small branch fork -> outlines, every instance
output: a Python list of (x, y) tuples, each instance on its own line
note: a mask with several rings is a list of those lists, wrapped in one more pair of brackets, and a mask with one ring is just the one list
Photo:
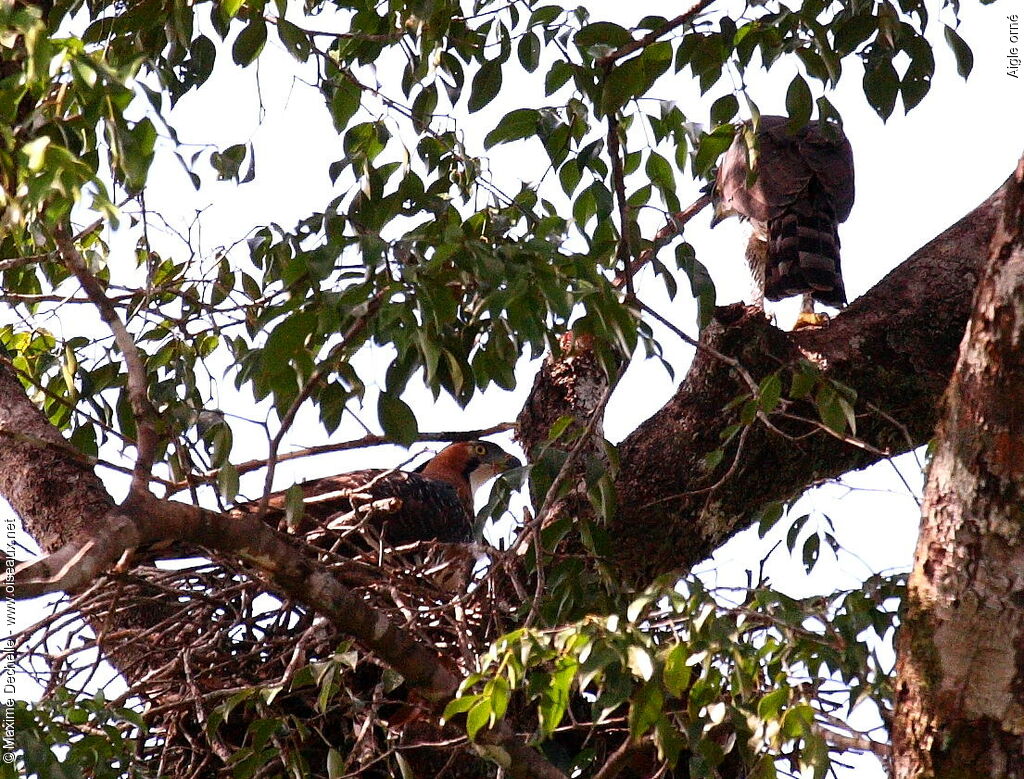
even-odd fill
[(678, 28), (688, 23), (711, 5), (714, 0), (700, 0), (686, 11), (659, 27), (651, 31), (641, 38), (626, 44), (598, 60), (597, 64), (602, 67), (606, 67), (627, 56), (649, 45)]
[(652, 260), (659, 250), (672, 239), (681, 233), (685, 224), (711, 203), (710, 195), (702, 195), (685, 209), (671, 215), (664, 226), (656, 234), (652, 245), (635, 257), (631, 258), (630, 264), (625, 268), (623, 273), (617, 276), (613, 283), (616, 288), (620, 289), (631, 284), (632, 277), (648, 263)]
[(124, 359), (127, 373), (127, 391), (137, 430), (136, 441), (137, 456), (132, 476), (130, 495), (135, 496), (148, 491), (158, 443), (156, 411), (149, 399), (145, 363), (143, 356), (98, 280), (88, 269), (85, 260), (77, 249), (75, 241), (61, 225), (54, 234), (61, 260), (78, 279), (86, 293), (97, 309), (101, 318), (111, 331)]

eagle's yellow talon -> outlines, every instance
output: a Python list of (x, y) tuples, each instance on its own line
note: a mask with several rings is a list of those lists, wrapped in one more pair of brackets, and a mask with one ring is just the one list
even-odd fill
[(798, 316), (792, 328), (794, 331), (812, 327), (821, 327), (829, 323), (831, 317), (826, 313), (822, 312), (818, 313), (812, 312), (801, 312)]

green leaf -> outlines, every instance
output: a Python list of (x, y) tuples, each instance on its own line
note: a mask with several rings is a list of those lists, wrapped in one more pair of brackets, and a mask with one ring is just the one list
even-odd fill
[(814, 104), (810, 89), (802, 76), (797, 75), (791, 82), (786, 95), (786, 109), (791, 121), (791, 125), (801, 127), (807, 124), (811, 117)]
[(666, 716), (661, 716), (655, 724), (654, 740), (658, 750), (659, 759), (666, 761), (669, 765), (674, 767), (678, 762), (681, 754), (687, 743), (685, 739), (674, 724), (673, 720)]
[(432, 83), (421, 89), (414, 102), (412, 108), (412, 117), (418, 130), (423, 131), (430, 126), (431, 121), (438, 102), (438, 93), (436, 85)]
[(235, 17), (243, 4), (243, 0), (222, 0), (220, 7), (221, 12), (229, 19), (231, 19)]
[(792, 524), (788, 531), (786, 540), (787, 548), (791, 553), (795, 551), (796, 542), (802, 529), (810, 518), (810, 514), (804, 514), (797, 518)]
[(773, 691), (762, 697), (757, 706), (757, 712), (759, 717), (763, 720), (774, 720), (778, 719), (783, 706), (788, 702), (789, 690), (783, 686)]
[(633, 37), (625, 28), (611, 22), (598, 22), (584, 27), (575, 35), (573, 41), (582, 51), (594, 45), (604, 45), (613, 48), (617, 48), (633, 41)]
[(688, 647), (683, 644), (676, 644), (669, 652), (666, 658), (663, 673), (664, 686), (673, 697), (682, 698), (689, 686), (692, 672), (691, 666), (687, 664), (689, 653)]
[(800, 47), (795, 52), (809, 75), (823, 82), (827, 82), (831, 79), (831, 75), (827, 66), (824, 60), (819, 54), (808, 47)]
[(267, 38), (266, 21), (260, 16), (255, 16), (239, 34), (232, 47), (232, 58), (236, 64), (243, 67), (248, 65), (258, 57), (266, 42)]
[(872, 107), (884, 121), (892, 114), (900, 87), (900, 79), (890, 59), (884, 56), (869, 57), (865, 65), (865, 71), (862, 84), (865, 96)]
[(496, 145), (530, 137), (536, 134), (541, 113), (534, 109), (516, 109), (506, 114), (497, 125), (484, 139), (484, 145), (487, 150)]
[(817, 383), (819, 377), (817, 371), (804, 369), (793, 373), (790, 393), (790, 397), (794, 399), (803, 399), (809, 395)]
[(231, 463), (226, 463), (219, 471), (217, 477), (218, 488), (222, 498), (227, 501), (233, 501), (237, 495), (239, 490), (239, 477), (237, 469)]
[(296, 484), (288, 488), (285, 494), (285, 523), (289, 530), (293, 532), (297, 531), (304, 515), (305, 505), (305, 495), (300, 485)]
[(497, 60), (491, 60), (485, 62), (473, 77), (468, 105), (468, 109), (472, 113), (479, 110), (491, 102), (497, 95), (501, 88), (502, 82), (502, 76), (501, 63)]
[(735, 129), (732, 125), (723, 125), (716, 128), (710, 133), (701, 135), (693, 165), (695, 175), (706, 177), (711, 169), (717, 162), (719, 158), (729, 147), (733, 140)]
[(789, 708), (783, 716), (782, 729), (782, 735), (788, 739), (793, 739), (805, 737), (811, 733), (815, 716), (815, 710), (808, 704), (798, 704)]
[(361, 99), (361, 89), (343, 77), (337, 84), (331, 98), (331, 114), (335, 130), (340, 132), (346, 128), (350, 120), (359, 108)]
[(599, 219), (605, 219), (609, 217), (612, 211), (614, 203), (611, 192), (605, 184), (599, 180), (595, 180), (589, 188), (594, 197), (595, 208), (595, 212)]
[(517, 49), (519, 60), (525, 70), (530, 73), (534, 72), (538, 68), (541, 48), (541, 43), (537, 34), (532, 31), (528, 31), (520, 40)]
[(574, 659), (562, 657), (557, 663), (555, 671), (549, 676), (547, 686), (542, 690), (539, 711), (541, 731), (546, 735), (550, 735), (560, 723), (568, 706), (570, 697), (570, 688), (579, 664)]
[(138, 122), (129, 131), (120, 134), (121, 144), (119, 161), (124, 172), (126, 188), (132, 192), (140, 192), (145, 185), (148, 171), (154, 157), (154, 151), (157, 134), (155, 127), (150, 119), (144, 118)]
[(285, 49), (299, 62), (305, 62), (311, 56), (312, 46), (308, 34), (296, 25), (280, 17), (277, 22), (278, 35)]
[(489, 695), (491, 708), (496, 720), (500, 720), (506, 713), (511, 693), (509, 682), (503, 677), (499, 676), (494, 679), (485, 686), (484, 694)]
[(563, 191), (567, 196), (571, 197), (577, 188), (581, 180), (582, 176), (580, 169), (575, 159), (569, 158), (562, 166), (559, 170), (559, 182)]
[(414, 442), (418, 435), (418, 429), (416, 417), (412, 410), (401, 398), (383, 391), (378, 400), (378, 418), (386, 437), (396, 443), (407, 446)]
[(649, 45), (639, 55), (620, 63), (610, 71), (602, 89), (600, 104), (601, 114), (608, 115), (619, 109), (631, 99), (642, 96), (650, 90), (654, 83), (671, 66), (672, 52), (671, 45), (666, 42)]
[(913, 37), (904, 46), (904, 51), (911, 57), (911, 61), (904, 74), (900, 86), (905, 112), (908, 112), (921, 102), (930, 89), (935, 67), (934, 58), (931, 47), (923, 38)]
[(967, 78), (973, 69), (974, 59), (973, 53), (969, 46), (957, 32), (950, 25), (945, 25), (944, 30), (944, 36), (947, 43), (953, 52), (956, 61), (958, 74), (965, 79)]
[(653, 661), (649, 653), (644, 648), (634, 645), (630, 645), (627, 650), (627, 665), (633, 674), (644, 681), (648, 681), (652, 678), (654, 671)]
[(652, 183), (662, 192), (674, 192), (676, 186), (672, 168), (668, 161), (658, 153), (652, 151), (649, 155), (645, 167), (645, 172)]
[(559, 439), (570, 427), (576, 421), (574, 416), (566, 414), (560, 417), (552, 424), (548, 434), (547, 441), (552, 443)]
[(664, 696), (659, 685), (655, 684), (646, 684), (641, 689), (632, 702), (630, 708), (629, 715), (630, 735), (633, 740), (637, 740), (653, 728), (661, 716), (664, 708)]
[(724, 450), (719, 448), (712, 451), (704, 455), (702, 463), (704, 469), (709, 472), (713, 471), (722, 461), (724, 457)]
[(758, 524), (758, 538), (764, 538), (767, 533), (778, 521), (782, 516), (784, 512), (784, 505), (778, 501), (773, 501), (762, 508), (760, 512), (760, 516)]
[(328, 751), (327, 761), (328, 779), (342, 779), (346, 773), (346, 762), (344, 758), (338, 750), (332, 747)]
[(730, 122), (737, 115), (739, 108), (739, 104), (738, 100), (734, 94), (727, 94), (717, 99), (713, 104), (710, 111), (711, 121), (712, 125), (721, 125)]
[(806, 737), (804, 746), (801, 751), (800, 758), (801, 775), (808, 775), (806, 768), (812, 768), (811, 775), (813, 779), (823, 779), (829, 774), (830, 762), (829, 748), (823, 737), (815, 732)]
[(778, 407), (781, 397), (782, 384), (780, 375), (776, 372), (765, 378), (761, 383), (759, 389), (759, 402), (761, 410), (767, 413), (774, 411)]
[(235, 144), (220, 152), (212, 152), (210, 159), (211, 164), (218, 174), (218, 180), (225, 180), (238, 179), (240, 168), (245, 158), (246, 148), (244, 144)]
[(815, 402), (820, 418), (824, 425), (834, 432), (839, 435), (845, 434), (847, 426), (847, 412), (843, 405), (843, 400), (830, 385), (826, 384), (820, 387), (816, 395)]
[(802, 561), (806, 571), (809, 573), (815, 566), (820, 556), (820, 545), (821, 539), (818, 533), (810, 536), (805, 540), (802, 551)]
[(545, 77), (545, 95), (549, 96), (565, 85), (572, 76), (574, 69), (572, 65), (564, 61), (557, 61), (552, 64)]
[(489, 701), (482, 697), (478, 700), (468, 712), (466, 727), (469, 740), (473, 741), (480, 730), (491, 723), (493, 712)]
[(450, 701), (445, 708), (441, 718), (445, 721), (449, 722), (458, 715), (468, 711), (476, 705), (481, 699), (480, 694), (475, 695), (461, 696)]
[(604, 84), (600, 102), (601, 115), (609, 115), (618, 110), (631, 99), (643, 93), (646, 82), (643, 63), (640, 57), (635, 57), (614, 67), (610, 72)]
[(844, 21), (837, 22), (834, 26), (834, 44), (836, 52), (840, 57), (852, 52), (868, 39), (877, 29), (878, 25), (877, 18), (869, 12), (860, 14)]
[(701, 330), (710, 322), (713, 315), (716, 299), (716, 288), (707, 269), (696, 257), (692, 246), (687, 243), (683, 243), (676, 247), (677, 266), (686, 273), (690, 283), (692, 293), (698, 303), (698, 325)]
[(654, 600), (654, 596), (645, 593), (631, 601), (626, 612), (627, 619), (631, 622), (636, 622), (637, 620), (650, 603)]

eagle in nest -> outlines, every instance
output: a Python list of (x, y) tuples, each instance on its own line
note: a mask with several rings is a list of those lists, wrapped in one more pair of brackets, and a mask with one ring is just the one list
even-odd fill
[[(474, 531), (473, 493), (483, 484), (500, 473), (522, 465), (520, 461), (497, 445), (488, 441), (472, 440), (451, 444), (414, 471), (379, 469), (359, 470), (313, 480), (299, 485), (303, 506), (302, 519), (298, 528), (300, 533), (316, 528), (343, 529), (366, 521), (389, 546), (398, 546), (424, 541), (456, 543), (473, 541)], [(279, 517), (288, 509), (289, 491), (272, 494), (267, 503), (269, 517)], [(254, 501), (237, 508), (246, 512), (256, 512), (260, 502)]]

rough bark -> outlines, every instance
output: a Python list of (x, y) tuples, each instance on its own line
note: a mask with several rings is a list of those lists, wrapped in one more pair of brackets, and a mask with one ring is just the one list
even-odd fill
[[(561, 497), (540, 507), (539, 526), (561, 517), (578, 517), (593, 514), (586, 492), (587, 460), (596, 457), (604, 461), (602, 445), (604, 405), (608, 398), (609, 378), (595, 351), (593, 337), (568, 332), (560, 339), (561, 354), (548, 356), (516, 421), (515, 435), (533, 464), (544, 458), (550, 431), (563, 415), (573, 420), (565, 429), (559, 441), (552, 444), (565, 452), (574, 451), (569, 460), (560, 465), (558, 478), (572, 485)], [(572, 554), (584, 551), (570, 539), (570, 548), (562, 548), (561, 552)], [(533, 577), (530, 586), (537, 587), (539, 582)]]
[[(578, 336), (570, 332), (561, 339), (561, 355), (548, 357), (543, 368), (537, 375), (527, 400), (517, 419), (516, 438), (533, 461), (540, 447), (547, 442), (550, 429), (564, 415), (574, 418), (576, 427), (571, 432), (580, 433), (592, 414), (597, 412), (602, 398), (608, 386), (608, 378), (593, 350), (593, 339), (588, 336)], [(591, 429), (594, 436), (602, 436), (601, 419)]]
[(0, 492), (22, 519), (26, 531), (48, 552), (60, 547), (82, 532), (96, 527), (114, 504), (93, 469), (93, 465), (66, 444), (63, 438), (30, 400), (7, 364), (0, 360)]
[[(0, 359), (0, 492), (21, 519), (25, 530), (45, 552), (51, 553), (102, 527), (115, 504), (94, 470), (94, 464), (69, 446), (30, 399), (6, 362)], [(147, 662), (149, 648), (122, 639), (150, 627), (171, 615), (176, 605), (158, 588), (148, 588), (151, 608), (144, 610), (120, 610), (92, 624), (105, 655), (129, 679), (139, 678), (151, 669)], [(123, 637), (108, 640), (111, 633)]]
[(1006, 192), (1003, 218), (994, 235), (987, 269), (979, 285), (971, 319), (944, 403), (925, 495), (921, 530), (899, 640), (897, 707), (893, 730), (894, 776), (898, 779), (1024, 777), (1024, 358), (1024, 158)]

